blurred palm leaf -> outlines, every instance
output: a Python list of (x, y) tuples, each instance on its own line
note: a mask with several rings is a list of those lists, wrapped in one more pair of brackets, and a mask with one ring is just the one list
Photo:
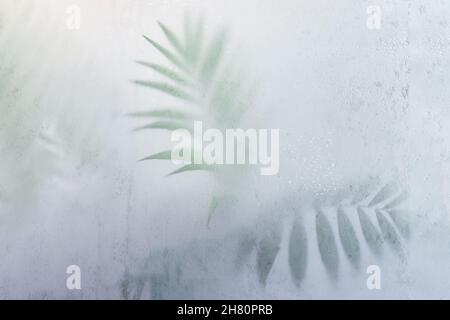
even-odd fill
[[(1, 1), (0, 53), (0, 202), (7, 202), (13, 206), (28, 204), (39, 191), (39, 187), (49, 178), (64, 170), (74, 168), (76, 163), (86, 164), (98, 155), (97, 135), (91, 129), (90, 123), (98, 123), (98, 118), (86, 116), (86, 112), (80, 112), (81, 101), (96, 101), (91, 91), (85, 98), (74, 93), (82, 86), (91, 87), (92, 72), (76, 53), (68, 54), (66, 48), (67, 30), (58, 27), (60, 23), (59, 9), (46, 2), (37, 4), (32, 1)], [(77, 64), (76, 71), (70, 68), (61, 73), (61, 66), (67, 66), (73, 63)], [(68, 186), (70, 181), (57, 180)], [(52, 45), (47, 44), (51, 37)], [(19, 212), (12, 207), (12, 212)], [(67, 77), (68, 71), (72, 76)]]
[[(145, 110), (129, 114), (134, 117), (155, 119), (155, 121), (136, 128), (137, 130), (148, 129), (163, 129), (171, 131), (182, 128), (191, 130), (194, 120), (201, 120), (206, 127), (223, 128), (231, 128), (236, 126), (245, 111), (245, 94), (240, 81), (240, 73), (235, 64), (235, 60), (227, 60), (228, 36), (224, 30), (220, 30), (208, 38), (204, 31), (203, 22), (201, 18), (195, 20), (185, 15), (183, 36), (179, 36), (163, 23), (158, 23), (170, 47), (165, 46), (145, 36), (143, 37), (169, 62), (168, 66), (156, 63), (143, 61), (137, 61), (138, 64), (150, 69), (163, 78), (163, 81), (135, 80), (135, 84), (146, 87), (173, 99), (176, 105), (170, 108)], [(182, 168), (173, 172), (169, 175), (196, 170), (216, 170), (219, 166), (193, 166)], [(159, 153), (145, 157), (143, 160), (170, 160), (170, 157), (161, 157)]]
[[(221, 29), (211, 34), (205, 33), (204, 22), (202, 18), (193, 19), (190, 15), (186, 15), (183, 24), (184, 32), (179, 35), (167, 26), (159, 22), (159, 26), (166, 40), (166, 44), (159, 43), (144, 35), (145, 40), (165, 58), (165, 64), (138, 60), (138, 64), (152, 71), (157, 80), (134, 80), (135, 84), (151, 90), (164, 96), (172, 101), (171, 107), (165, 108), (160, 107), (141, 110), (127, 115), (145, 121), (150, 119), (150, 123), (145, 123), (135, 129), (136, 131), (147, 130), (164, 130), (173, 131), (179, 129), (186, 129), (192, 133), (194, 121), (202, 121), (203, 127), (221, 129), (236, 128), (240, 122), (248, 106), (248, 100), (250, 92), (242, 83), (243, 74), (237, 63), (238, 59), (231, 55), (229, 37), (226, 31)], [(217, 203), (208, 209), (208, 223), (218, 207), (220, 202), (227, 201), (228, 197), (223, 195), (235, 188), (228, 185), (237, 183), (232, 177), (238, 177), (237, 172), (242, 172), (242, 168), (227, 169), (225, 174), (225, 165), (206, 165), (188, 164), (171, 172), (166, 176), (171, 176), (189, 172), (207, 171), (213, 173), (218, 182), (211, 201)], [(171, 160), (171, 155), (169, 151), (162, 151), (143, 157), (140, 161), (155, 160)]]
[[(306, 211), (297, 212), (289, 229), (278, 219), (274, 219), (272, 214), (268, 220), (259, 219), (263, 228), (252, 226), (241, 229), (223, 239), (210, 239), (195, 245), (202, 254), (197, 260), (200, 265), (205, 267), (208, 255), (214, 255), (218, 247), (231, 243), (234, 253), (235, 268), (240, 271), (245, 265), (248, 271), (255, 271), (260, 284), (265, 287), (271, 279), (271, 274), (279, 267), (283, 272), (286, 264), (282, 259), (287, 258), (287, 264), (294, 284), (300, 288), (310, 271), (311, 257), (317, 252), (325, 271), (333, 282), (338, 280), (346, 258), (350, 267), (356, 270), (361, 270), (363, 257), (372, 254), (378, 257), (386, 253), (385, 246), (393, 254), (398, 257), (401, 263), (405, 262), (405, 247), (407, 236), (402, 236), (406, 230), (409, 234), (408, 224), (409, 210), (401, 209), (405, 202), (398, 202), (395, 208), (385, 206), (400, 196), (405, 200), (407, 198), (396, 184), (390, 184), (368, 190), (369, 185), (356, 189), (356, 194), (350, 195), (341, 191), (333, 204), (322, 201), (313, 208), (313, 226), (305, 224)], [(163, 266), (162, 271), (147, 274), (147, 269), (136, 279), (136, 283), (128, 287), (139, 292), (133, 298), (142, 298), (141, 287), (146, 287), (145, 283), (152, 283), (158, 299), (169, 296), (174, 288), (179, 288), (180, 282), (178, 269), (174, 273), (169, 266)], [(191, 257), (192, 253), (186, 254), (186, 247), (184, 246), (172, 250), (181, 252), (168, 259), (173, 265), (182, 266), (187, 256)], [(289, 209), (299, 210), (301, 203), (297, 200), (289, 204)], [(281, 205), (277, 203), (267, 211), (273, 213)], [(219, 199), (213, 199), (210, 207), (216, 207)], [(211, 245), (210, 251), (204, 251), (206, 245)], [(289, 233), (286, 238), (283, 233), (284, 228)], [(396, 218), (391, 218), (394, 212)], [(286, 244), (288, 248), (282, 248)], [(218, 241), (216, 245), (211, 244)]]
[[(339, 275), (340, 256), (344, 255), (354, 269), (360, 269), (363, 253), (363, 241), (365, 241), (370, 252), (376, 256), (382, 255), (385, 243), (399, 259), (401, 263), (405, 263), (405, 242), (409, 236), (409, 227), (408, 220), (410, 212), (399, 208), (407, 198), (406, 193), (401, 191), (396, 183), (388, 183), (376, 192), (362, 191), (365, 197), (357, 194), (350, 200), (350, 204), (341, 197), (334, 203), (323, 206), (316, 204), (315, 213), (315, 241), (324, 268), (332, 280), (336, 280)], [(308, 248), (308, 236), (303, 225), (303, 212), (297, 216), (290, 231), (288, 250), (288, 262), (292, 277), (296, 285), (300, 286), (307, 273)], [(255, 248), (257, 252), (256, 266), (261, 284), (265, 285), (277, 257), (282, 237), (278, 228), (271, 228), (272, 231), (266, 232), (253, 248), (245, 251), (248, 257)]]
[[(55, 168), (57, 159), (61, 158), (64, 153), (60, 140), (57, 134), (56, 125), (44, 110), (42, 99), (44, 90), (42, 81), (36, 83), (36, 69), (32, 60), (40, 52), (21, 37), (24, 33), (32, 37), (32, 30), (15, 30), (13, 21), (8, 21), (0, 30), (0, 43), (3, 49), (0, 53), (0, 189), (0, 203), (23, 204), (36, 192), (38, 186)], [(29, 19), (28, 13), (24, 12), (24, 7), (11, 8), (6, 7), (9, 13), (19, 10)]]
[[(165, 95), (174, 101), (173, 107), (144, 110), (130, 114), (134, 118), (153, 119), (152, 123), (139, 127), (139, 129), (157, 129), (174, 130), (180, 128), (191, 128), (194, 120), (201, 120), (209, 126), (219, 128), (231, 128), (237, 126), (248, 106), (246, 94), (239, 80), (242, 75), (232, 59), (227, 59), (228, 35), (223, 29), (208, 37), (205, 33), (202, 19), (193, 20), (189, 16), (184, 19), (184, 33), (180, 36), (160, 22), (159, 25), (170, 47), (165, 46), (147, 37), (143, 37), (167, 60), (168, 66), (151, 62), (137, 61), (164, 79), (160, 81), (137, 80), (135, 83)], [(363, 186), (348, 200), (344, 191), (329, 203), (321, 202), (316, 203), (314, 215), (315, 227), (313, 240), (308, 237), (302, 216), (304, 212), (298, 213), (291, 228), (288, 243), (288, 263), (292, 277), (296, 285), (300, 286), (307, 273), (308, 253), (311, 249), (310, 245), (315, 244), (325, 270), (332, 279), (336, 280), (339, 276), (339, 267), (343, 255), (354, 269), (359, 269), (364, 252), (364, 244), (373, 255), (382, 255), (386, 243), (399, 258), (404, 261), (404, 241), (409, 236), (408, 213), (399, 208), (407, 198), (407, 194), (401, 190), (396, 183), (389, 183), (374, 192), (370, 183)], [(244, 236), (237, 250), (238, 266), (255, 251), (256, 269), (260, 283), (266, 285), (280, 251), (283, 229), (280, 223), (273, 223), (267, 232), (258, 239), (255, 234), (250, 233)], [(194, 171), (210, 171), (217, 172), (219, 166), (191, 165), (190, 163), (168, 174), (172, 175)], [(171, 152), (167, 150), (146, 157), (141, 160), (171, 160)], [(210, 201), (208, 221), (223, 198), (214, 195)]]

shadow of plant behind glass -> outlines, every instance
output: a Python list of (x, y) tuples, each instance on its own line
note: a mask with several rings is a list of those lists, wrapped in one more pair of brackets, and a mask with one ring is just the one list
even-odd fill
[[(24, 27), (19, 30), (16, 22), (9, 20), (0, 26), (0, 45), (3, 49), (0, 53), (0, 143), (0, 206), (7, 206), (14, 213), (21, 211), (16, 207), (25, 205), (34, 198), (40, 183), (57, 169), (57, 165), (62, 157), (61, 141), (56, 133), (56, 126), (48, 117), (43, 101), (43, 94), (46, 90), (46, 84), (35, 80), (36, 75), (47, 71), (42, 68), (35, 68), (30, 73), (30, 64), (34, 67), (32, 59), (40, 53), (34, 42), (31, 46), (28, 41), (33, 33), (32, 26)], [(15, 8), (25, 21), (35, 12), (22, 3), (20, 8)], [(10, 15), (17, 14), (14, 10), (6, 6)], [(39, 43), (40, 37), (35, 37), (34, 41)], [(2, 210), (1, 214), (4, 219), (3, 214), (9, 210)]]
[[(373, 179), (338, 192), (329, 199), (317, 199), (305, 213), (299, 194), (294, 194), (281, 201), (281, 205), (268, 206), (265, 210), (286, 210), (290, 212), (290, 221), (273, 217), (269, 211), (260, 222), (265, 226), (257, 229), (239, 229), (222, 240), (195, 241), (182, 247), (151, 252), (142, 271), (139, 275), (126, 275), (122, 287), (123, 298), (138, 299), (146, 297), (155, 299), (172, 298), (186, 298), (192, 296), (193, 287), (207, 280), (207, 275), (224, 273), (231, 269), (234, 275), (246, 265), (255, 270), (260, 284), (265, 286), (281, 248), (284, 231), (289, 232), (287, 263), (294, 283), (300, 287), (307, 272), (309, 250), (318, 250), (321, 261), (331, 281), (338, 280), (341, 255), (347, 259), (353, 269), (360, 270), (363, 253), (363, 241), (373, 255), (380, 256), (386, 243), (402, 264), (406, 263), (405, 242), (409, 236), (408, 211), (400, 210), (401, 206), (407, 199), (407, 195), (395, 181), (380, 186), (378, 179)], [(184, 34), (180, 37), (163, 24), (159, 23), (161, 29), (170, 45), (169, 49), (147, 37), (143, 37), (167, 59), (168, 66), (142, 61), (138, 63), (160, 75), (165, 81), (137, 80), (136, 84), (170, 96), (176, 102), (176, 107), (151, 109), (129, 114), (133, 117), (144, 119), (146, 123), (135, 130), (174, 130), (181, 128), (192, 130), (193, 120), (202, 120), (206, 127), (221, 128), (237, 128), (249, 104), (250, 93), (243, 84), (243, 73), (237, 66), (234, 55), (225, 55), (229, 37), (223, 29), (209, 38), (205, 33), (202, 18), (196, 19), (186, 16), (184, 22)], [(199, 170), (211, 172), (216, 182), (216, 189), (211, 198), (208, 215), (208, 222), (221, 202), (235, 199), (236, 183), (248, 169), (236, 167), (199, 165), (190, 164), (173, 171), (168, 176)], [(141, 160), (171, 160), (171, 150), (164, 150), (146, 157)], [(305, 225), (304, 218), (308, 215), (313, 216), (313, 225)], [(190, 274), (185, 265), (189, 265), (203, 276)]]
[[(166, 59), (168, 66), (144, 61), (137, 61), (137, 63), (151, 70), (163, 80), (138, 80), (134, 81), (137, 85), (149, 88), (170, 97), (174, 105), (170, 107), (160, 107), (129, 114), (129, 116), (141, 119), (145, 121), (143, 125), (136, 128), (136, 131), (149, 130), (170, 130), (185, 129), (192, 131), (194, 121), (202, 121), (204, 129), (213, 128), (220, 129), (240, 127), (242, 119), (250, 104), (251, 86), (244, 86), (244, 73), (239, 63), (235, 52), (231, 52), (228, 34), (223, 28), (210, 35), (206, 33), (203, 18), (194, 19), (185, 14), (183, 36), (179, 36), (162, 23), (158, 23), (170, 46), (170, 50), (144, 35), (144, 39)], [(208, 216), (208, 223), (221, 201), (232, 200), (234, 196), (233, 191), (246, 170), (245, 166), (210, 165), (204, 164), (189, 164), (181, 167), (168, 174), (170, 176), (192, 171), (207, 171), (212, 174), (216, 186), (210, 201)], [(168, 149), (153, 154), (142, 159), (140, 161), (159, 160), (170, 161), (172, 150)], [(192, 160), (194, 155), (197, 150), (192, 150)]]

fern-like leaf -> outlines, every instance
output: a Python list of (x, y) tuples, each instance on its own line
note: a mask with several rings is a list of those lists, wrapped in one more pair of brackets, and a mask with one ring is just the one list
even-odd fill
[(361, 251), (359, 241), (357, 237), (353, 226), (344, 209), (339, 208), (337, 214), (338, 228), (340, 240), (345, 253), (351, 264), (354, 268), (358, 269), (360, 265), (361, 255)]
[(288, 261), (290, 269), (294, 282), (298, 286), (300, 286), (306, 274), (308, 249), (307, 251), (307, 236), (306, 231), (303, 224), (302, 218), (298, 217), (294, 222), (291, 232), (289, 242), (289, 246), (288, 253), (289, 251)]
[(276, 224), (271, 226), (271, 230), (266, 234), (263, 237), (259, 242), (257, 250), (257, 271), (259, 280), (262, 285), (265, 285), (270, 272), (274, 264), (276, 258), (280, 249), (280, 245), (282, 237), (282, 231), (280, 225)]
[(339, 260), (335, 237), (333, 233), (333, 229), (330, 223), (327, 218), (323, 212), (319, 211), (316, 216), (316, 227), (317, 241), (321, 258), (324, 265), (327, 271), (332, 278), (336, 279), (338, 274)]
[(145, 125), (135, 128), (135, 131), (138, 131), (148, 129), (162, 129), (171, 131), (179, 129), (185, 129), (191, 131), (192, 131), (192, 127), (181, 122), (179, 122), (167, 120), (168, 121), (156, 121), (149, 124)]
[(213, 170), (217, 167), (211, 165), (197, 164), (188, 164), (190, 165), (186, 165), (168, 174), (168, 176), (172, 176), (178, 174), (191, 171), (215, 171)]

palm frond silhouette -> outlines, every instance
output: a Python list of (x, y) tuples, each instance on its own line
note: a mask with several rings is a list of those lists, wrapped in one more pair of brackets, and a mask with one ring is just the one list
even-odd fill
[[(390, 182), (381, 187), (370, 184), (358, 186), (358, 193), (339, 192), (334, 200), (329, 203), (318, 199), (313, 205), (312, 212), (300, 212), (302, 207), (297, 194), (290, 205), (294, 215), (294, 219), (288, 230), (288, 266), (294, 283), (300, 287), (308, 271), (309, 250), (317, 250), (323, 266), (331, 280), (335, 281), (339, 276), (339, 267), (342, 257), (346, 258), (353, 269), (360, 270), (365, 248), (375, 256), (380, 256), (387, 245), (403, 263), (406, 259), (405, 246), (410, 234), (408, 221), (409, 211), (401, 207), (408, 196), (396, 182)], [(205, 35), (201, 19), (194, 21), (187, 16), (184, 25), (184, 37), (180, 37), (163, 24), (159, 23), (161, 29), (170, 45), (169, 49), (147, 37), (144, 38), (161, 54), (166, 58), (169, 66), (140, 61), (138, 63), (163, 77), (164, 81), (136, 80), (135, 84), (152, 89), (172, 98), (177, 107), (151, 109), (129, 114), (133, 117), (148, 119), (151, 121), (135, 129), (140, 130), (175, 130), (179, 128), (192, 129), (193, 120), (202, 120), (210, 126), (221, 128), (237, 126), (249, 105), (241, 85), (241, 72), (225, 54), (229, 38), (225, 31), (219, 31), (210, 38)], [(284, 230), (282, 221), (270, 220), (261, 235), (252, 230), (244, 230), (236, 239), (237, 243), (235, 255), (238, 269), (252, 256), (256, 259), (252, 263), (262, 286), (266, 285), (280, 252)], [(175, 253), (171, 255), (164, 254), (164, 258), (167, 268), (164, 275), (146, 274), (135, 279), (129, 279), (127, 290), (131, 290), (132, 283), (137, 286), (134, 297), (140, 298), (144, 287), (148, 284), (152, 287), (156, 298), (164, 296), (163, 291), (168, 290), (175, 281), (167, 270), (174, 268), (173, 264), (179, 267), (180, 262)], [(168, 174), (173, 175), (196, 170), (217, 172), (223, 169), (219, 166), (187, 165)], [(145, 157), (140, 160), (171, 160), (171, 150), (164, 150)], [(213, 196), (209, 208), (209, 217), (214, 213), (222, 198)], [(304, 217), (309, 214), (313, 214), (314, 226), (305, 225)], [(129, 297), (134, 295), (127, 291)], [(173, 261), (167, 257), (175, 257)]]
[[(149, 130), (169, 130), (185, 129), (192, 131), (194, 121), (202, 121), (204, 128), (215, 128), (219, 129), (234, 128), (238, 126), (249, 105), (250, 94), (250, 88), (243, 85), (243, 70), (237, 62), (230, 42), (230, 38), (226, 30), (222, 29), (207, 35), (204, 26), (204, 21), (201, 17), (194, 19), (187, 14), (184, 19), (183, 33), (181, 37), (160, 21), (159, 26), (166, 39), (168, 46), (159, 43), (146, 36), (144, 38), (166, 61), (165, 65), (146, 61), (137, 61), (138, 64), (152, 71), (154, 76), (159, 76), (160, 80), (138, 80), (132, 81), (137, 85), (156, 91), (173, 101), (173, 107), (158, 107), (128, 114), (128, 115), (145, 121), (143, 125), (135, 128), (136, 131)], [(223, 189), (212, 196), (209, 207), (208, 221), (216, 209), (220, 199), (228, 198), (223, 194), (232, 188), (224, 186), (237, 172), (241, 172), (243, 168), (231, 168), (224, 165), (188, 164), (172, 171), (168, 176), (194, 171), (205, 171), (212, 172)], [(163, 150), (144, 157), (140, 161), (159, 160), (171, 160), (171, 150)], [(198, 150), (192, 150), (192, 158)]]

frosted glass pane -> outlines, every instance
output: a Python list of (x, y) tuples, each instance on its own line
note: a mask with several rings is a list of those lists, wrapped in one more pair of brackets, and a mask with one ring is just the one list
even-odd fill
[[(450, 218), (450, 98), (449, 25), (450, 3), (443, 1), (378, 1), (372, 5), (362, 1), (232, 0), (100, 0), (1, 0), (0, 9), (0, 299), (26, 298), (51, 299), (230, 299), (353, 298), (393, 299), (450, 298), (448, 268), (450, 261)], [(174, 134), (184, 132), (193, 142), (178, 155), (186, 161), (174, 163)]]

